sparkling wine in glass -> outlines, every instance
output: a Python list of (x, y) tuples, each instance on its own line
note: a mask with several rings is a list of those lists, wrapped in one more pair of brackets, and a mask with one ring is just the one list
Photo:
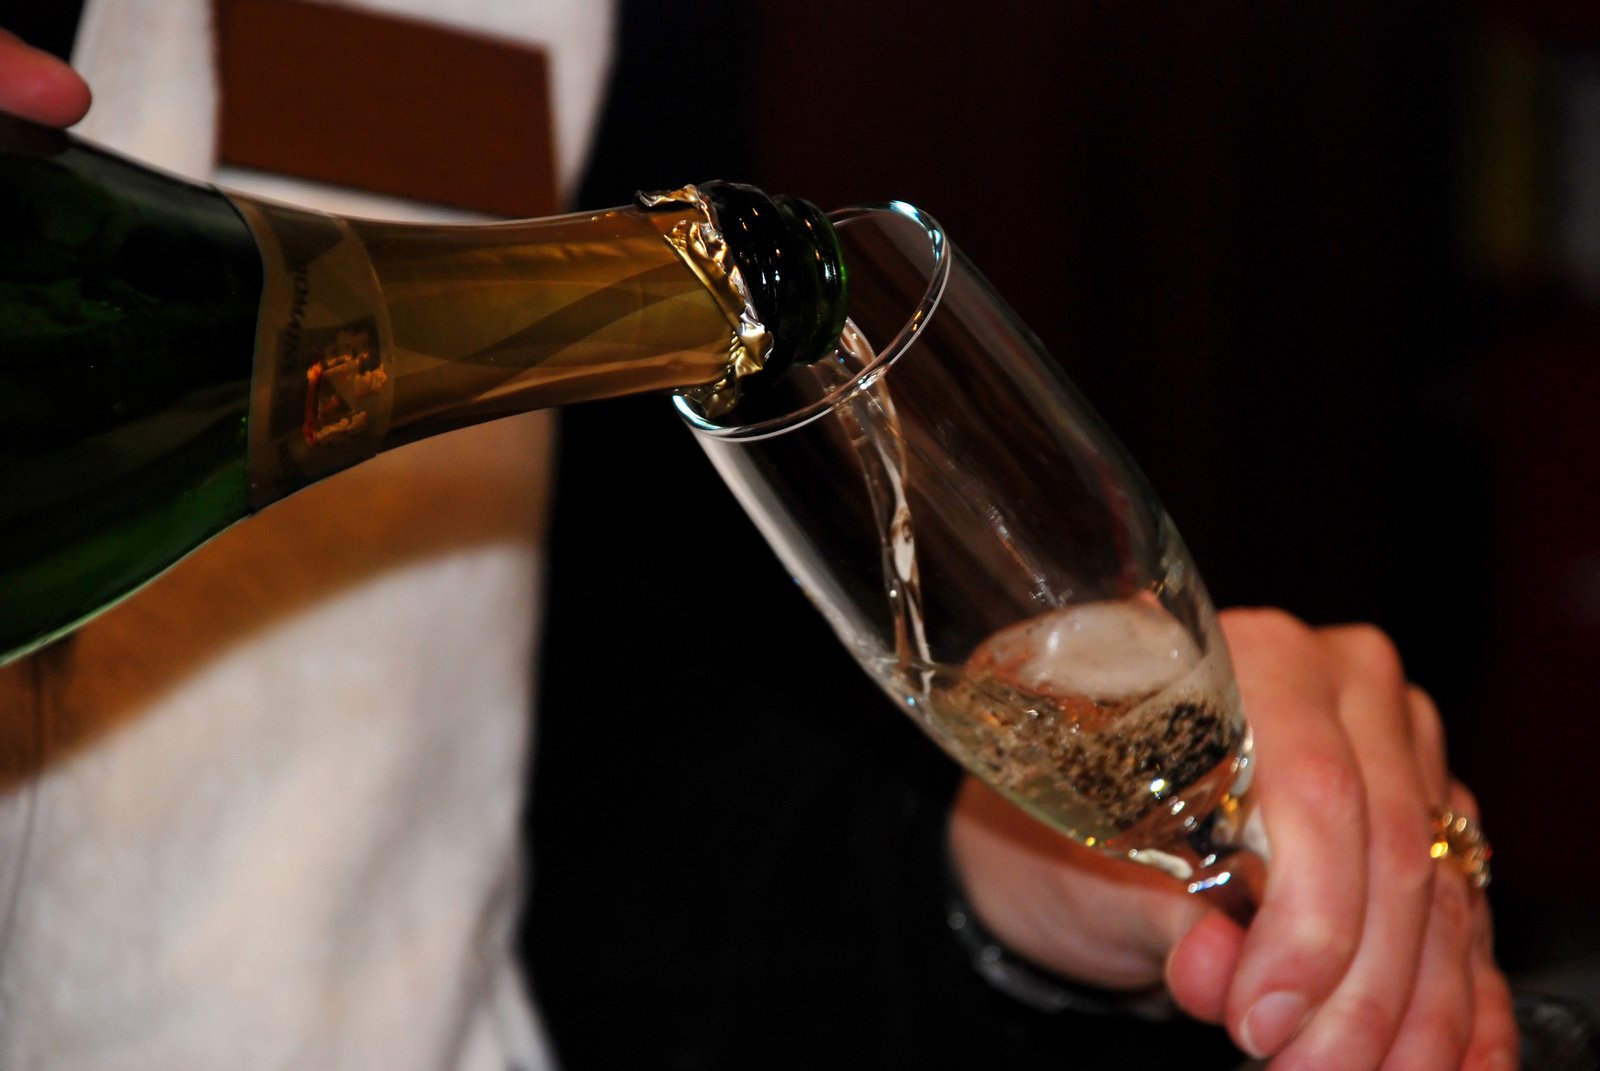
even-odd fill
[(1042, 347), (927, 215), (898, 202), (834, 213), (849, 278), (849, 322), (837, 351), (715, 420), (677, 403), (713, 463), (809, 598), (879, 686), (953, 758), (1029, 813), (1085, 845), (1160, 867), (1198, 890), (1225, 883), (1238, 871), (1251, 742), (1212, 604), (1171, 521), (1124, 451)]

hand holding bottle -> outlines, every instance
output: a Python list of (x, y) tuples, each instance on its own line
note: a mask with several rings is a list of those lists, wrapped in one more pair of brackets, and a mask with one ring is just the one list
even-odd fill
[(0, 111), (45, 125), (63, 127), (72, 125), (82, 118), (90, 105), (91, 96), (89, 88), (82, 78), (66, 64), (50, 54), (34, 48), (8, 32), (0, 29)]
[(1090, 852), (1034, 823), (972, 780), (958, 802), (950, 833), (953, 853), (975, 909), (1003, 942), (1048, 968), (1095, 985), (1135, 990), (1163, 983), (1184, 1012), (1206, 1021), (1225, 1024), (1238, 1044), (1281, 1068), (1509, 1069), (1515, 1067), (1516, 1034), (1507, 984), (1493, 962), (1488, 902), (1456, 869), (1429, 859), (1431, 806), (1475, 814), (1470, 794), (1449, 777), (1437, 711), (1421, 691), (1407, 684), (1392, 645), (1374, 629), (1310, 629), (1278, 612), (1232, 612), (1221, 615), (1260, 756), (1255, 791), (1274, 857), (1259, 909), (1243, 928), (1206, 898), (1189, 895), (1159, 874)]

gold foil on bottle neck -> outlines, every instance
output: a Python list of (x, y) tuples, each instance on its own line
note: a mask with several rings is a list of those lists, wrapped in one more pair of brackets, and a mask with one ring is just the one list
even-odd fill
[(711, 205), (694, 185), (689, 185), (676, 190), (638, 193), (639, 204), (647, 208), (673, 206), (693, 208), (697, 217), (683, 216), (662, 237), (701, 281), (727, 320), (731, 331), (726, 374), (716, 381), (681, 392), (705, 414), (713, 418), (727, 413), (738, 403), (740, 382), (744, 376), (762, 370), (772, 345), (771, 335), (754, 308), (747, 285), (734, 262)]

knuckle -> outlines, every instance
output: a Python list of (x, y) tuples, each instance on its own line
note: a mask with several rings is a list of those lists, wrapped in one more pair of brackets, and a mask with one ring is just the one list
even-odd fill
[(1426, 728), (1432, 732), (1441, 733), (1443, 728), (1442, 719), (1437, 705), (1430, 694), (1418, 684), (1408, 683), (1406, 688), (1408, 702), (1412, 710), (1413, 719), (1419, 729)]
[(1340, 751), (1320, 750), (1296, 755), (1289, 770), (1289, 785), (1303, 805), (1316, 811), (1324, 821), (1346, 825), (1352, 821), (1361, 822), (1364, 811), (1364, 786), (1360, 772), (1348, 755)]
[(1410, 713), (1411, 731), (1419, 750), (1429, 754), (1443, 754), (1445, 736), (1442, 718), (1436, 705), (1429, 694), (1415, 684), (1407, 687), (1407, 705)]
[[(1397, 1063), (1393, 1058), (1384, 1064), (1383, 1071), (1416, 1071), (1422, 1067), (1456, 1068), (1471, 1039), (1471, 1022), (1467, 1013), (1448, 1011), (1441, 1008), (1422, 1011), (1414, 1009), (1402, 1025), (1403, 1049), (1397, 1046), (1397, 1053), (1403, 1052), (1409, 1055)], [(1421, 1054), (1425, 1054), (1426, 1063), (1416, 1062)]]
[(1246, 632), (1256, 639), (1308, 648), (1314, 644), (1314, 632), (1306, 623), (1283, 610), (1269, 607), (1228, 609), (1219, 615), (1230, 631)]
[(1361, 920), (1340, 918), (1308, 910), (1300, 913), (1294, 920), (1293, 927), (1286, 940), (1286, 960), (1300, 964), (1301, 968), (1315, 974), (1324, 974), (1335, 980), (1354, 959), (1360, 942)]
[(1405, 669), (1398, 649), (1393, 640), (1383, 631), (1374, 625), (1362, 623), (1340, 627), (1335, 632), (1351, 663), (1359, 667), (1378, 681), (1399, 691), (1405, 688)]
[(1458, 781), (1452, 781), (1450, 788), (1450, 806), (1459, 814), (1466, 814), (1471, 816), (1476, 820), (1480, 813), (1478, 802), (1475, 795), (1469, 787)]
[(1348, 1041), (1347, 1047), (1359, 1046), (1362, 1052), (1384, 1051), (1399, 1030), (1401, 1010), (1371, 994), (1363, 994), (1341, 1001), (1336, 1013), (1337, 1028)]
[(1405, 814), (1390, 814), (1374, 820), (1370, 838), (1374, 873), (1386, 888), (1397, 894), (1424, 894), (1433, 880), (1438, 864), (1430, 857), (1431, 835), (1423, 816), (1423, 808), (1418, 807)]
[(1449, 934), (1468, 936), (1474, 932), (1475, 904), (1465, 876), (1450, 871), (1435, 877), (1433, 903), (1434, 921), (1436, 925), (1442, 925)]
[(1264, 606), (1234, 608), (1225, 611), (1225, 615), (1236, 622), (1243, 622), (1254, 628), (1271, 629), (1285, 629), (1307, 634), (1311, 631), (1310, 627), (1292, 614), (1278, 607)]

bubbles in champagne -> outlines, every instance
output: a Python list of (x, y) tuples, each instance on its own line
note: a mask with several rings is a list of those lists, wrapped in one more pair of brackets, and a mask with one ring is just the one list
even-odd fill
[(1229, 785), (1245, 737), (1218, 636), (1197, 639), (1151, 597), (1071, 605), (1010, 627), (987, 639), (959, 670), (949, 666), (937, 673), (923, 705), (924, 719), (937, 739), (996, 788), (1045, 821), (1090, 844), (1148, 846), (1180, 838), (1195, 816), (1209, 811)]
[[(1186, 877), (1186, 864), (1162, 850), (1188, 837), (1235, 786), (1249, 742), (1222, 640), (1209, 614), (1202, 614), (1198, 635), (1151, 594), (1065, 606), (1003, 629), (983, 641), (961, 666), (942, 662), (930, 652), (917, 560), (916, 519), (907, 492), (907, 450), (888, 384), (878, 380), (843, 400), (838, 409), (875, 516), (894, 651), (864, 658), (875, 677), (953, 757), (1030, 813), (1079, 841), (1140, 857)], [(852, 327), (840, 343), (862, 368), (871, 363), (871, 349)], [(1195, 595), (1186, 586), (1192, 579), (1168, 575), (1169, 595), (1179, 605)]]

